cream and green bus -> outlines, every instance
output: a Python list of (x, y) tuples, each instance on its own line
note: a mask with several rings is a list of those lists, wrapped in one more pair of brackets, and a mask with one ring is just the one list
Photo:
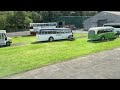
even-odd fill
[(112, 27), (93, 27), (89, 29), (88, 34), (88, 39), (91, 40), (103, 40), (101, 41), (105, 40), (110, 39), (115, 39), (116, 37), (116, 32), (114, 32), (114, 28)]

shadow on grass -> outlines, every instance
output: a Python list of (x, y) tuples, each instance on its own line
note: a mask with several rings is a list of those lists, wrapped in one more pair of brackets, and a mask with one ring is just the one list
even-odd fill
[(63, 40), (56, 40), (52, 42), (46, 41), (37, 41), (30, 43), (33, 44), (39, 44), (42, 43), (40, 44), (45, 43), (49, 43), (47, 42), (51, 43), (58, 42), (70, 41), (74, 41), (76, 39), (71, 40), (65, 39)]
[(0, 48), (10, 47), (11, 46), (7, 46), (3, 45), (4, 46), (0, 46)]
[(87, 40), (87, 42), (94, 43), (100, 43), (105, 42), (114, 41), (114, 39), (110, 39), (108, 40), (103, 40), (105, 41), (97, 40)]

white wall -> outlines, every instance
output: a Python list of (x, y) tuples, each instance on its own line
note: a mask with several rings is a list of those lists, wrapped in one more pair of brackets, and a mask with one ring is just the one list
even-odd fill
[(25, 36), (30, 35), (30, 31), (20, 31), (22, 32), (17, 32), (7, 33), (7, 36)]

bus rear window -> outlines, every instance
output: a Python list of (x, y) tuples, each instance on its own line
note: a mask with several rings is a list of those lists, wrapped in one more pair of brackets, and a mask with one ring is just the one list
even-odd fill
[(33, 29), (33, 27), (28, 27), (31, 29)]

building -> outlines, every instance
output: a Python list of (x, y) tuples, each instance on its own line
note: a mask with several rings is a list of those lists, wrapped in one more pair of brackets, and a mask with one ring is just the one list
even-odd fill
[(83, 26), (84, 30), (87, 30), (92, 27), (99, 27), (104, 25), (102, 24), (109, 23), (120, 23), (120, 12), (114, 11), (103, 11), (101, 12), (90, 18), (89, 18), (83, 22)]
[(66, 26), (67, 25), (73, 25), (77, 28), (83, 28), (83, 21), (91, 17), (92, 16), (62, 16), (55, 18), (54, 22), (64, 22)]

